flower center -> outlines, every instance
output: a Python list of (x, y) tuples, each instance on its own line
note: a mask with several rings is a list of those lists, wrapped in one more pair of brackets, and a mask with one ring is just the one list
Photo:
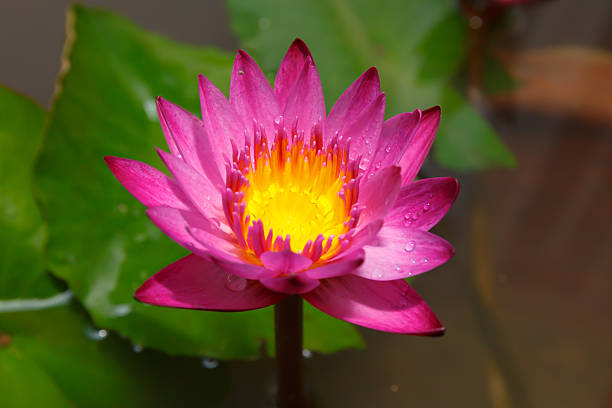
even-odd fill
[(313, 129), (309, 143), (305, 143), (303, 135), (299, 136), (295, 130), (289, 133), (279, 126), (276, 132), (274, 144), (270, 149), (260, 131), (256, 133), (252, 152), (254, 156), (251, 161), (249, 146), (245, 147), (242, 156), (234, 154), (234, 169), (240, 169), (242, 182), (234, 184), (234, 207), (239, 209), (232, 218), (236, 225), (236, 216), (240, 222), (234, 228), (235, 234), (244, 236), (244, 246), (258, 256), (267, 250), (279, 250), (287, 248), (310, 257), (315, 261), (320, 258), (329, 258), (338, 252), (347, 233), (356, 224), (358, 213), (355, 204), (357, 200), (357, 163), (348, 159), (348, 150), (338, 147), (334, 140), (324, 149), (319, 128)]

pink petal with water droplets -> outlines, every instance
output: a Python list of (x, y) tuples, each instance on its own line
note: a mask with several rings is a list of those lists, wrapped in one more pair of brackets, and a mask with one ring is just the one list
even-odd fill
[(176, 181), (166, 175), (160, 171), (144, 163), (134, 160), (108, 156), (104, 158), (111, 171), (126, 189), (138, 200), (147, 207), (164, 206), (187, 210), (193, 210), (193, 206)]
[(201, 214), (208, 218), (223, 218), (221, 208), (221, 195), (218, 189), (204, 176), (199, 173), (184, 161), (158, 148), (157, 151), (165, 165), (182, 189), (192, 202), (193, 206), (199, 210)]
[(189, 233), (188, 228), (197, 228), (208, 232), (212, 238), (209, 244), (220, 250), (230, 251), (236, 246), (233, 242), (233, 237), (221, 232), (215, 224), (198, 213), (166, 207), (155, 207), (147, 210), (147, 214), (154, 224), (171, 239), (192, 252), (196, 252), (203, 257), (207, 256), (207, 248), (200, 243)]
[(275, 79), (274, 88), (274, 92), (278, 101), (281, 111), (284, 111), (288, 97), (298, 77), (303, 68), (307, 58), (312, 58), (310, 51), (304, 42), (300, 39), (296, 39), (291, 45), (281, 63)]
[(297, 117), (297, 132), (304, 131), (306, 136), (310, 135), (312, 127), (317, 123), (323, 121), (326, 115), (325, 105), (322, 88), (318, 72), (311, 58), (307, 57), (302, 69), (294, 85), (287, 98), (287, 103), (283, 114), (286, 125), (292, 125)]
[(325, 122), (325, 130), (326, 142), (330, 139), (337, 133), (342, 133), (346, 126), (353, 122), (380, 94), (380, 82), (377, 68), (373, 67), (367, 70), (347, 88), (334, 105), (331, 110)]
[(319, 285), (319, 281), (308, 277), (303, 274), (298, 273), (280, 277), (270, 278), (265, 278), (260, 280), (261, 284), (273, 291), (288, 294), (303, 294), (311, 291)]
[(420, 123), (417, 130), (409, 141), (409, 145), (402, 157), (399, 164), (402, 169), (402, 185), (405, 185), (413, 181), (417, 175), (430, 149), (436, 134), (440, 120), (441, 112), (440, 107), (436, 106), (423, 111)]
[(308, 268), (313, 264), (312, 260), (300, 254), (295, 253), (290, 250), (283, 250), (278, 252), (269, 251), (261, 254), (260, 259), (264, 266), (268, 269), (282, 274), (289, 273), (300, 272)]
[(399, 114), (387, 120), (383, 123), (381, 133), (375, 153), (371, 160), (370, 167), (367, 172), (369, 174), (377, 171), (382, 168), (392, 165), (397, 165), (409, 145), (409, 142), (418, 128), (421, 118), (422, 112), (418, 109), (413, 112), (408, 112)]
[(350, 140), (350, 144), (349, 153), (351, 158), (355, 158), (358, 156), (362, 156), (360, 168), (369, 168), (372, 159), (376, 150), (384, 121), (385, 105), (385, 94), (382, 93), (364, 109), (358, 117), (349, 125), (343, 131), (341, 144), (346, 143)]
[(254, 118), (259, 124), (264, 126), (267, 136), (272, 140), (274, 129), (274, 121), (280, 116), (280, 110), (276, 98), (268, 81), (258, 65), (245, 51), (239, 50), (236, 56), (232, 72), (230, 90), (230, 103), (241, 118), (248, 131), (251, 136), (255, 130), (254, 125)]
[(384, 218), (394, 205), (400, 191), (401, 185), (401, 169), (395, 165), (381, 170), (365, 181), (360, 188), (359, 205), (365, 207), (360, 216), (359, 225), (365, 225), (375, 220)]
[(225, 164), (223, 159), (212, 146), (201, 120), (179, 106), (160, 97), (156, 98), (158, 113), (161, 125), (169, 147), (174, 155), (181, 158), (199, 172), (209, 178), (214, 185), (223, 187), (224, 183), (220, 169), (223, 169)]
[(419, 180), (402, 187), (394, 207), (387, 215), (385, 219), (385, 225), (391, 225), (401, 227), (405, 227), (427, 231), (439, 222), (448, 211), (456, 199), (459, 189), (458, 181), (454, 178), (432, 178)]
[(429, 232), (385, 225), (378, 233), (376, 242), (371, 245), (363, 246), (366, 254), (365, 260), (359, 269), (354, 270), (354, 274), (368, 279), (385, 281), (400, 279), (417, 275), (428, 271), (448, 261), (454, 255), (454, 249), (447, 241)]
[(339, 319), (355, 324), (377, 330), (393, 333), (434, 336), (443, 334), (444, 328), (432, 310), (411, 286), (402, 280), (383, 282), (374, 282), (354, 276), (348, 275), (341, 277), (324, 280), (316, 289), (301, 296), (307, 301), (320, 310)]
[(334, 261), (330, 261), (320, 266), (305, 271), (301, 274), (310, 278), (317, 279), (324, 279), (346, 275), (351, 273), (363, 263), (365, 256), (363, 249), (359, 249), (347, 255)]
[(201, 107), (204, 126), (214, 148), (219, 149), (215, 152), (227, 159), (232, 158), (231, 140), (237, 146), (244, 146), (246, 127), (241, 118), (230, 104), (223, 93), (209, 80), (204, 75), (198, 75)]
[(179, 308), (224, 311), (240, 311), (256, 309), (272, 305), (281, 301), (285, 296), (275, 292), (271, 292), (256, 281), (247, 281), (239, 285), (235, 284), (232, 277), (216, 265), (208, 260), (203, 259), (195, 255), (189, 255), (169, 265), (148, 279), (135, 293), (135, 298), (141, 302), (154, 305)]

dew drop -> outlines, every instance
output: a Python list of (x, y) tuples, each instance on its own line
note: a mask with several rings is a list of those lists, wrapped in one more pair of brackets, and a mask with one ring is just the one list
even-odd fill
[(245, 71), (241, 69), (239, 71), (238, 69), (238, 74), (240, 75), (244, 75), (245, 73)]
[(428, 202), (424, 205), (423, 210), (424, 212), (428, 212), (431, 208), (431, 204), (432, 203)]
[(396, 266), (395, 269), (397, 272), (401, 272), (401, 267), (400, 266)]
[(85, 335), (90, 339), (96, 341), (100, 341), (104, 339), (108, 336), (108, 334), (107, 330), (103, 329), (97, 329), (89, 327), (85, 331)]
[(410, 261), (411, 264), (416, 264), (416, 259), (415, 258), (411, 258)]
[(207, 358), (202, 358), (201, 363), (201, 365), (205, 368), (210, 369), (214, 369), (218, 367), (219, 363), (218, 361), (213, 359)]
[(182, 154), (178, 154), (177, 157), (177, 158), (182, 159), (183, 158)]
[(379, 162), (377, 164), (376, 162), (375, 168), (378, 169), (383, 165), (381, 164), (383, 163)]
[(412, 240), (406, 244), (405, 248), (404, 248), (406, 252), (410, 252), (414, 251), (414, 250), (416, 246), (416, 242)]
[(391, 146), (387, 146), (385, 149), (386, 152), (389, 153), (391, 152)]
[(303, 349), (302, 352), (302, 356), (307, 359), (311, 358), (313, 355), (312, 351), (308, 349)]
[(237, 292), (241, 291), (245, 289), (247, 285), (247, 280), (244, 278), (233, 275), (228, 273), (226, 276), (225, 283), (226, 288), (232, 291), (236, 291)]
[(380, 273), (378, 273), (377, 276), (378, 279), (380, 279), (384, 276)]
[(141, 353), (143, 350), (143, 346), (138, 344), (134, 344), (132, 348), (132, 350), (136, 353)]
[(422, 263), (428, 263), (429, 261), (429, 259), (428, 258), (424, 258), (422, 261)]

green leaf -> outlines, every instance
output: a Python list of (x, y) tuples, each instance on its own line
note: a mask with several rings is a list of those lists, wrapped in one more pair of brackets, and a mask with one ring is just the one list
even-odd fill
[[(494, 166), (511, 166), (514, 162), (512, 155), (485, 121), (450, 85), (451, 78), (461, 66), (466, 57), (466, 25), (456, 0), (391, 0), (382, 4), (366, 0), (317, 0), (297, 2), (279, 2), (271, 0), (228, 0), (233, 28), (245, 49), (253, 53), (266, 70), (276, 70), (286, 49), (294, 38), (301, 37), (309, 46), (316, 60), (323, 83), (328, 109), (352, 81), (372, 64), (379, 68), (383, 89), (387, 90), (387, 115), (442, 104), (443, 116), (436, 147), (440, 152), (436, 156), (443, 166), (461, 170), (479, 169)], [(446, 104), (450, 92), (459, 99)], [(460, 151), (452, 150), (458, 145), (463, 145)]]
[[(260, 355), (262, 346), (273, 349), (273, 314), (271, 308), (251, 312), (231, 313), (208, 312), (160, 308), (133, 301), (132, 294), (149, 276), (186, 254), (185, 250), (161, 233), (145, 215), (144, 208), (114, 178), (102, 159), (106, 155), (134, 158), (164, 168), (153, 147), (165, 145), (155, 110), (154, 96), (160, 95), (194, 112), (199, 111), (197, 75), (200, 71), (223, 89), (227, 87), (233, 57), (211, 48), (204, 49), (178, 44), (160, 36), (145, 31), (110, 13), (76, 6), (71, 12), (68, 40), (72, 45), (63, 66), (68, 67), (50, 116), (45, 145), (36, 169), (37, 186), (50, 226), (48, 257), (51, 271), (69, 283), (70, 288), (91, 314), (97, 325), (116, 330), (136, 343), (175, 354), (212, 356), (218, 358), (250, 358)], [(305, 331), (310, 333), (304, 346), (322, 352), (332, 352), (341, 348), (362, 346), (362, 340), (353, 326), (307, 307)]]
[(228, 391), (226, 370), (221, 368), (214, 371), (206, 370), (194, 359), (171, 359), (158, 353), (146, 351), (141, 354), (134, 353), (125, 342), (111, 337), (95, 341), (89, 338), (98, 332), (90, 327), (84, 313), (73, 305), (39, 311), (1, 314), (0, 325), (0, 398), (3, 407), (98, 407), (121, 406), (135, 407), (200, 405), (204, 397), (211, 404), (217, 403), (225, 397)]
[(45, 116), (44, 109), (33, 101), (0, 86), (0, 109), (2, 120), (0, 120), (0, 192), (0, 299), (27, 298), (44, 298), (55, 294), (56, 290), (45, 271), (42, 251), (47, 235), (46, 227), (42, 220), (32, 194), (32, 167), (41, 142), (41, 133)]

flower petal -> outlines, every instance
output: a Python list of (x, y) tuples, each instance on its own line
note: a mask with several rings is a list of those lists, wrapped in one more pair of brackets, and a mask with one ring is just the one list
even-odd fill
[(166, 206), (186, 210), (192, 210), (193, 206), (188, 198), (181, 189), (177, 182), (160, 171), (144, 163), (134, 160), (108, 156), (104, 158), (111, 171), (126, 189), (138, 200), (147, 207)]
[(312, 58), (310, 51), (304, 42), (298, 38), (293, 41), (281, 63), (275, 79), (274, 88), (274, 92), (281, 110), (284, 112), (288, 97), (300, 73), (303, 68), (307, 58)]
[(368, 279), (385, 281), (395, 280), (412, 276), (431, 270), (449, 260), (454, 255), (454, 249), (447, 241), (429, 232), (385, 225), (378, 233), (376, 242), (364, 247), (366, 255), (365, 260), (361, 267), (354, 271), (355, 275)]
[(184, 161), (162, 150), (156, 149), (162, 160), (184, 192), (189, 198), (194, 206), (207, 218), (222, 218), (221, 203), (221, 195), (218, 189), (204, 176), (199, 173)]
[(268, 269), (276, 272), (282, 274), (300, 272), (308, 268), (313, 264), (312, 260), (305, 256), (295, 253), (290, 250), (283, 250), (278, 252), (270, 251), (261, 254), (260, 259), (264, 266)]
[(381, 170), (365, 181), (360, 189), (359, 204), (365, 207), (360, 216), (359, 221), (360, 225), (365, 225), (377, 219), (383, 219), (394, 205), (400, 191), (401, 183), (401, 169), (395, 165)]
[(391, 225), (401, 227), (405, 227), (427, 231), (439, 222), (448, 211), (456, 199), (459, 189), (458, 181), (454, 178), (430, 178), (416, 181), (408, 184), (401, 189), (394, 207), (385, 218), (385, 225)]
[(280, 277), (266, 278), (260, 280), (261, 284), (273, 291), (288, 294), (303, 294), (309, 292), (318, 286), (320, 282), (316, 279), (309, 278), (303, 274), (298, 273)]
[(325, 129), (326, 141), (334, 137), (336, 133), (340, 134), (343, 133), (344, 128), (357, 118), (361, 113), (365, 109), (381, 94), (380, 89), (380, 81), (377, 69), (373, 67), (367, 70), (347, 88), (334, 105), (331, 110), (325, 122)]
[(354, 276), (347, 275), (341, 277), (324, 280), (316, 289), (301, 296), (307, 301), (320, 310), (332, 316), (351, 323), (370, 328), (387, 332), (406, 334), (435, 336), (443, 334), (444, 328), (431, 309), (412, 287), (402, 280), (386, 282), (374, 282)]
[(236, 56), (232, 72), (230, 90), (230, 103), (235, 110), (241, 117), (244, 124), (247, 128), (249, 135), (252, 135), (256, 129), (254, 127), (254, 119), (259, 124), (264, 126), (268, 137), (273, 137), (274, 127), (274, 120), (279, 117), (280, 112), (276, 98), (268, 81), (260, 68), (252, 58), (244, 50), (239, 50)]
[(418, 129), (410, 140), (408, 146), (399, 163), (402, 169), (402, 185), (412, 182), (418, 173), (430, 149), (435, 137), (440, 120), (441, 112), (439, 105), (423, 111), (420, 123)]
[(166, 140), (171, 151), (174, 155), (184, 160), (200, 173), (206, 175), (215, 185), (220, 186), (224, 185), (220, 169), (224, 169), (225, 163), (221, 154), (217, 154), (218, 150), (214, 150), (204, 128), (202, 121), (181, 107), (159, 97), (156, 100), (159, 118)]
[(237, 146), (242, 146), (244, 143), (246, 128), (240, 117), (236, 112), (224, 95), (209, 79), (202, 75), (199, 75), (199, 84), (201, 107), (204, 126), (207, 134), (209, 135), (213, 148), (217, 149), (216, 153), (224, 157), (224, 163), (232, 157), (231, 141)]
[(320, 266), (305, 271), (301, 274), (310, 278), (317, 279), (324, 279), (346, 275), (351, 273), (363, 263), (365, 257), (365, 253), (363, 249), (359, 249), (349, 254), (348, 255), (333, 261), (328, 262)]
[(361, 155), (362, 157), (360, 168), (368, 169), (378, 143), (384, 121), (385, 105), (385, 94), (382, 93), (368, 105), (354, 121), (349, 126), (345, 128), (342, 135), (344, 144), (350, 141), (349, 150), (349, 154), (351, 158), (355, 158)]
[(311, 58), (307, 57), (300, 73), (293, 87), (288, 96), (283, 115), (287, 124), (292, 124), (297, 119), (297, 129), (298, 133), (304, 131), (305, 135), (309, 135), (312, 128), (315, 124), (324, 121), (326, 114), (325, 105), (322, 88), (318, 72)]
[(155, 225), (170, 238), (185, 248), (206, 257), (206, 247), (200, 243), (189, 233), (188, 228), (197, 228), (208, 232), (211, 237), (209, 244), (221, 250), (231, 251), (235, 246), (231, 240), (231, 236), (227, 235), (222, 232), (209, 220), (197, 213), (166, 207), (155, 207), (147, 210), (147, 214)]
[(376, 151), (370, 162), (370, 167), (367, 173), (375, 172), (380, 168), (387, 167), (391, 165), (397, 165), (409, 145), (409, 142), (417, 130), (421, 119), (422, 111), (417, 109), (413, 112), (408, 112), (399, 114), (387, 120), (383, 123), (381, 133)]
[(269, 291), (256, 281), (250, 281), (238, 282), (229, 274), (210, 261), (191, 254), (169, 265), (148, 279), (135, 293), (135, 298), (141, 302), (161, 306), (180, 308), (222, 311), (241, 311), (261, 308), (278, 303), (283, 299), (284, 295)]

